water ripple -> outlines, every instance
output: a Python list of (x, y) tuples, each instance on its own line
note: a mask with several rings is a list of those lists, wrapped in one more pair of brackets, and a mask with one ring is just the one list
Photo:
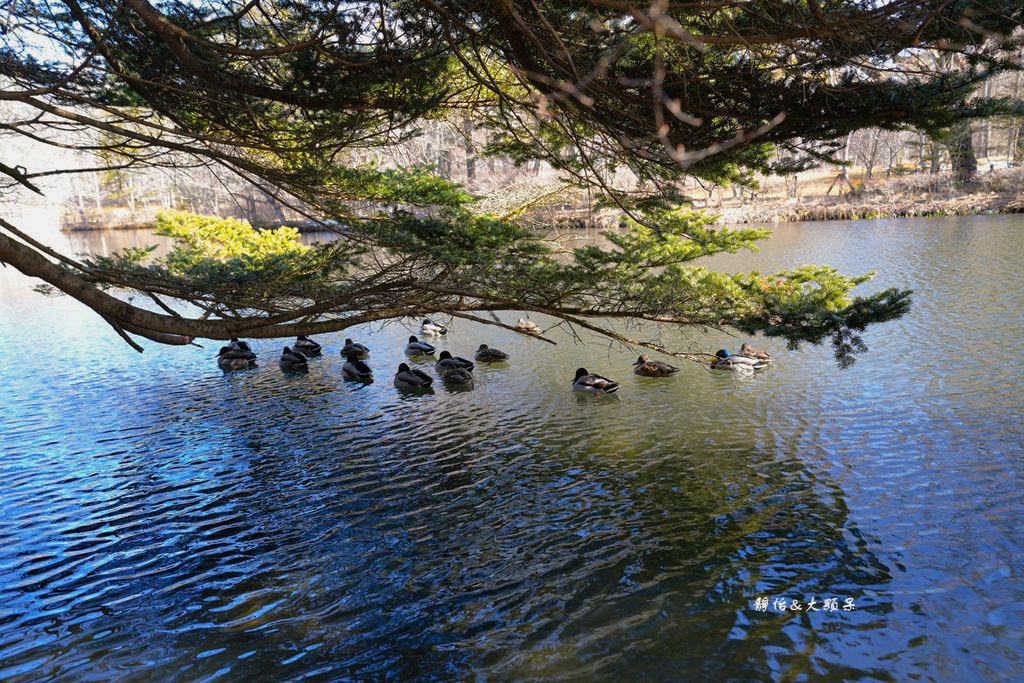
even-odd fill
[[(988, 220), (877, 221), (780, 226), (762, 254), (722, 256), (715, 268), (770, 270), (815, 261), (883, 273), (871, 287), (910, 286), (918, 291), (910, 316), (865, 334), (872, 351), (850, 371), (837, 371), (826, 347), (788, 354), (780, 343), (759, 340), (779, 358), (772, 369), (745, 379), (688, 365), (668, 381), (634, 377), (629, 353), (563, 342), (551, 349), (492, 328), (458, 322), (444, 346), (467, 356), (482, 340), (513, 354), (507, 367), (479, 367), (474, 389), (405, 396), (389, 383), (408, 331), (398, 324), (321, 338), (328, 351), (303, 375), (283, 374), (276, 365), (280, 342), (257, 342), (260, 368), (228, 375), (217, 370), (209, 349), (152, 349), (141, 357), (112, 340), (104, 324), (71, 300), (45, 300), (7, 283), (0, 310), (4, 348), (44, 337), (66, 352), (65, 363), (0, 365), (3, 440), (0, 444), (0, 678), (16, 680), (107, 678), (732, 678), (1009, 679), (1020, 670), (1024, 615), (1019, 518), (1024, 505), (1021, 301), (1024, 222), (1014, 216)], [(343, 381), (337, 348), (346, 335), (369, 341), (377, 380), (368, 386)], [(571, 370), (580, 365), (622, 381), (618, 400), (576, 399), (568, 389)], [(753, 603), (759, 597), (855, 599), (851, 612), (758, 612)], [(697, 338), (708, 350), (737, 342), (714, 334)]]

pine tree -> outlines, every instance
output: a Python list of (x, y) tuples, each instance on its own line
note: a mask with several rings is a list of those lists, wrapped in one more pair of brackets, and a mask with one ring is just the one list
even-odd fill
[[(603, 321), (616, 317), (661, 324), (740, 328), (801, 342), (831, 340), (842, 363), (859, 348), (857, 331), (906, 311), (910, 292), (894, 289), (861, 299), (850, 292), (869, 276), (846, 277), (827, 267), (808, 267), (767, 276), (715, 274), (691, 264), (697, 257), (754, 246), (765, 231), (714, 229), (704, 217), (682, 209), (681, 181), (689, 176), (721, 184), (750, 182), (751, 172), (795, 171), (835, 154), (850, 133), (862, 127), (917, 128), (935, 136), (978, 117), (1009, 111), (1006, 102), (973, 96), (978, 82), (1013, 67), (1023, 9), (1015, 0), (866, 4), (858, 0), (713, 3), (570, 1), (527, 3), (441, 0), (334, 3), (281, 0), (256, 3), (125, 0), (122, 4), (24, 1), (1, 8), (0, 71), (8, 81), (0, 96), (32, 107), (43, 121), (11, 122), (7, 131), (79, 149), (93, 149), (102, 134), (104, 157), (118, 167), (171, 163), (167, 154), (237, 173), (306, 215), (338, 230), (342, 239), (328, 246), (248, 258), (218, 254), (203, 231), (176, 235), (195, 257), (187, 269), (167, 260), (149, 264), (138, 251), (80, 261), (59, 256), (1, 218), (0, 260), (87, 303), (130, 342), (130, 334), (165, 343), (184, 343), (193, 337), (267, 337), (323, 332), (396, 316), (440, 312), (493, 324), (492, 312), (526, 308), (632, 344)], [(547, 163), (563, 174), (568, 188), (585, 188), (622, 214), (623, 229), (606, 234), (612, 246), (557, 254), (513, 218), (481, 214), (469, 192), (426, 168), (390, 169), (347, 163), (362, 148), (393, 144), (417, 134), (417, 122), (468, 115), (491, 142), (483, 152), (523, 164)], [(962, 68), (924, 73), (901, 66), (901, 56), (924, 49), (956, 54)], [(161, 312), (144, 311), (104, 292), (108, 287), (143, 292), (160, 304)], [(31, 190), (33, 177), (61, 169), (29, 169), (19, 164), (0, 164), (0, 173)], [(202, 317), (180, 317), (164, 299), (189, 302), (203, 311)], [(218, 224), (220, 239), (243, 239), (248, 228)], [(625, 169), (635, 182), (625, 187), (609, 180)], [(67, 143), (67, 129), (81, 130), (82, 138)]]

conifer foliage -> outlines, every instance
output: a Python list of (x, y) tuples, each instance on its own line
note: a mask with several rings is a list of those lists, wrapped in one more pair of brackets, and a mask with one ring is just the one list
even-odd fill
[[(88, 304), (124, 336), (181, 344), (193, 338), (270, 337), (333, 331), (369, 321), (438, 312), (501, 325), (500, 311), (524, 310), (552, 315), (575, 328), (654, 348), (658, 345), (622, 336), (606, 322), (617, 317), (658, 325), (726, 326), (785, 338), (792, 344), (830, 340), (843, 366), (864, 346), (858, 334), (865, 326), (904, 314), (910, 292), (892, 289), (857, 298), (851, 291), (871, 275), (844, 276), (828, 266), (807, 266), (780, 273), (728, 275), (708, 271), (693, 261), (712, 254), (754, 248), (767, 231), (715, 229), (704, 216), (684, 210), (678, 182), (687, 175), (717, 182), (749, 182), (751, 172), (792, 172), (831, 155), (848, 132), (865, 127), (915, 127), (936, 135), (969, 119), (1009, 111), (1010, 103), (975, 96), (975, 85), (992, 74), (1018, 67), (1023, 9), (1018, 1), (767, 0), (687, 2), (615, 0), (295, 2), (288, 0), (24, 2), (0, 4), (0, 98), (30, 107), (36, 116), (4, 122), (4, 133), (95, 152), (109, 166), (167, 164), (168, 155), (240, 175), (340, 235), (338, 241), (303, 249), (290, 232), (258, 233), (245, 223), (177, 214), (163, 217), (161, 230), (178, 241), (173, 254), (155, 261), (144, 250), (81, 260), (60, 256), (0, 216), (0, 260)], [(587, 188), (622, 217), (603, 245), (562, 252), (508, 216), (487, 215), (475, 209), (476, 197), (426, 168), (383, 169), (351, 162), (359, 149), (397, 143), (416, 134), (418, 121), (468, 116), (488, 135), (486, 154), (555, 166), (571, 186)], [(0, 160), (0, 179), (37, 191), (33, 178), (76, 170), (30, 167), (28, 160)], [(910, 68), (904, 55), (923, 49), (956, 54), (962, 69), (929, 72)], [(143, 293), (158, 304), (156, 311), (134, 306), (106, 291), (114, 288)], [(776, 167), (777, 147), (785, 148), (786, 169)]]

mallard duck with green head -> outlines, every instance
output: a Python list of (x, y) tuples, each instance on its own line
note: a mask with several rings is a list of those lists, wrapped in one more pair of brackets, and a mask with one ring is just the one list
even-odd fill
[(580, 368), (576, 371), (575, 378), (572, 383), (572, 390), (579, 392), (584, 392), (596, 394), (610, 394), (616, 392), (619, 387), (618, 383), (605, 377), (593, 373), (589, 373), (585, 368)]
[(716, 358), (711, 363), (711, 367), (717, 369), (729, 369), (752, 370), (761, 369), (768, 366), (768, 362), (763, 360), (741, 355), (735, 355), (724, 349), (721, 349), (715, 353)]
[(421, 325), (421, 333), (425, 335), (432, 335), (437, 336), (446, 335), (448, 331), (448, 328), (435, 322), (428, 318), (425, 318)]
[(405, 349), (407, 354), (414, 355), (433, 355), (435, 351), (435, 347), (429, 343), (421, 341), (415, 336), (410, 336), (409, 341)]

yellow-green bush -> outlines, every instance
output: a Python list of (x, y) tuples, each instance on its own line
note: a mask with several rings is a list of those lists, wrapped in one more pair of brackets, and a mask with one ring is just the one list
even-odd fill
[(246, 220), (205, 216), (182, 212), (162, 212), (157, 216), (156, 234), (174, 238), (174, 247), (164, 260), (169, 269), (180, 274), (189, 274), (198, 269), (206, 269), (220, 263), (229, 271), (245, 271), (260, 270), (288, 258), (304, 254), (309, 248), (299, 243), (299, 232), (296, 228), (282, 227), (271, 230), (255, 230)]

